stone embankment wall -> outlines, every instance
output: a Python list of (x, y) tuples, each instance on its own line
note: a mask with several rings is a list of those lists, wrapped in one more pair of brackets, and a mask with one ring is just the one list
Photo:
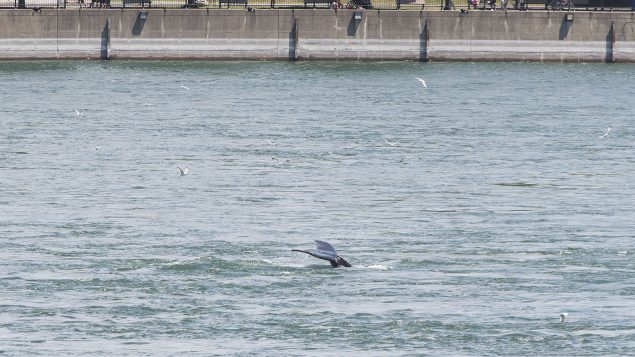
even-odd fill
[(635, 62), (635, 12), (619, 12), (477, 11), (462, 12), (454, 11), (300, 10), (260, 10), (248, 12), (242, 10), (194, 9), (183, 10), (143, 9), (110, 10), (96, 9), (66, 10), (44, 9), (37, 11), (25, 10), (0, 10), (0, 59), (190, 59), (213, 60), (239, 59), (250, 60), (358, 60), (503, 61), (630, 62)]

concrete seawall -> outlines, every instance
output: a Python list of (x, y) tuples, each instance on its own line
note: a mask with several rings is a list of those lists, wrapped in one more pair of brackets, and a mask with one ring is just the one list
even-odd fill
[(330, 60), (503, 61), (635, 62), (635, 12), (575, 12), (571, 13), (539, 11), (470, 11), (466, 13), (455, 11), (389, 11), (363, 10), (360, 16), (353, 10), (259, 10), (252, 12), (237, 10), (171, 10), (155, 9), (81, 10), (0, 10), (0, 59), (188, 59), (221, 60), (228, 59), (303, 60), (326, 59)]

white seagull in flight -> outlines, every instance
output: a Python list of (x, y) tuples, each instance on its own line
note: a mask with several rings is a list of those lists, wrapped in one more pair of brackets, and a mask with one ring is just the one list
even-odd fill
[(384, 138), (384, 142), (389, 145), (391, 146), (395, 146), (400, 143), (398, 142), (391, 142), (385, 139)]
[(179, 86), (183, 89), (188, 90), (190, 90), (190, 88), (184, 85)]
[(282, 165), (289, 162), (290, 161), (286, 160), (283, 161), (277, 158), (273, 157), (272, 156), (272, 160), (276, 161), (275, 165), (278, 166), (278, 165)]
[(266, 139), (270, 146), (272, 146), (272, 147), (279, 143), (279, 141), (271, 141), (270, 139)]
[(568, 315), (568, 313), (564, 312), (566, 313), (561, 313), (559, 314), (560, 320), (561, 324), (562, 323), (566, 320), (565, 319)]
[(80, 110), (76, 109), (74, 110), (77, 116), (83, 116), (86, 110), (87, 109), (82, 109)]
[(427, 88), (427, 85), (424, 79), (420, 78), (417, 77), (416, 79), (421, 82), (422, 86)]
[(603, 138), (609, 135), (610, 131), (611, 131), (612, 127), (613, 126), (609, 125), (604, 134), (599, 137), (599, 138)]
[(179, 177), (180, 176), (184, 176), (189, 174), (189, 168), (187, 167), (182, 168), (177, 166), (178, 169), (180, 173)]

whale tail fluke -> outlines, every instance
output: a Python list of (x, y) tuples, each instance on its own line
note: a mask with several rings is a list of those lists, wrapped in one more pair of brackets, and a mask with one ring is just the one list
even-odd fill
[(344, 259), (338, 255), (334, 247), (329, 243), (324, 241), (316, 240), (316, 252), (296, 249), (292, 249), (292, 251), (305, 253), (317, 258), (329, 261), (332, 267), (338, 267), (342, 266), (347, 267), (353, 266)]

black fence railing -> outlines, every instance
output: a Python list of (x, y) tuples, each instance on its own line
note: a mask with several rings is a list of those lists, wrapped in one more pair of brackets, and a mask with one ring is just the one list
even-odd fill
[(242, 9), (248, 11), (259, 9), (266, 9), (305, 8), (309, 9), (326, 8), (358, 8), (388, 10), (533, 10), (552, 10), (569, 11), (578, 10), (617, 11), (622, 10), (633, 11), (635, 7), (635, 0), (0, 0), (0, 8), (36, 9), (41, 8), (135, 8), (203, 8)]

